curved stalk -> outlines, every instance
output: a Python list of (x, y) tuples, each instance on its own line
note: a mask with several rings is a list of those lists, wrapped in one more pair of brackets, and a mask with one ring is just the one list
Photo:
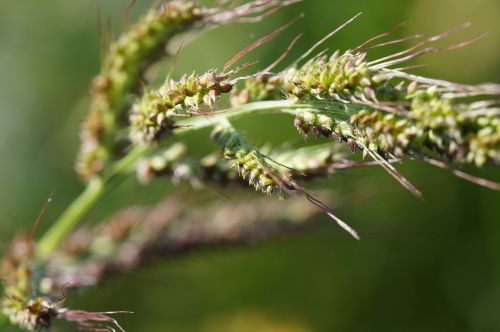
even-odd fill
[(90, 181), (85, 190), (68, 207), (59, 218), (44, 235), (39, 242), (37, 250), (38, 259), (45, 260), (50, 256), (63, 240), (68, 233), (73, 230), (81, 219), (94, 205), (102, 196), (105, 190), (104, 180), (100, 178), (95, 178)]

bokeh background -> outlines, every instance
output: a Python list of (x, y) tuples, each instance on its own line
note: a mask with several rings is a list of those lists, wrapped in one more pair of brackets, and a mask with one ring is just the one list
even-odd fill
[[(500, 331), (500, 194), (465, 182), (443, 171), (418, 162), (408, 162), (399, 169), (424, 192), (425, 202), (416, 200), (380, 169), (345, 172), (320, 185), (335, 192), (341, 202), (337, 213), (357, 227), (364, 239), (360, 242), (353, 241), (327, 219), (321, 220), (322, 226), (298, 235), (269, 241), (257, 246), (192, 253), (186, 257), (162, 261), (114, 278), (97, 287), (70, 296), (70, 306), (92, 310), (126, 309), (137, 313), (122, 320), (128, 331), (228, 331), (235, 332), (258, 331), (294, 332), (329, 331)], [(110, 0), (70, 1), (66, 0), (32, 1), (1, 0), (0, 8), (0, 232), (3, 243), (14, 233), (28, 229), (50, 191), (56, 187), (56, 198), (45, 218), (44, 229), (83, 188), (73, 171), (73, 163), (78, 144), (78, 127), (86, 112), (88, 82), (99, 69), (99, 38), (97, 30), (97, 7), (104, 17), (111, 16), (118, 31), (128, 1)], [(303, 12), (305, 17), (271, 43), (250, 55), (267, 64), (277, 57), (298, 32), (305, 35), (289, 58), (295, 58), (336, 26), (361, 10), (365, 14), (326, 44), (331, 48), (350, 48), (402, 21), (413, 21), (395, 36), (424, 32), (441, 32), (466, 21), (473, 22), (472, 28), (449, 41), (463, 40), (486, 31), (489, 35), (468, 48), (429, 56), (418, 61), (430, 65), (417, 72), (430, 76), (466, 83), (489, 81), (500, 83), (500, 4), (499, 0), (442, 0), (372, 1), (305, 0), (258, 24), (223, 27), (208, 33), (185, 47), (176, 68), (177, 73), (220, 67), (239, 50), (254, 40)], [(87, 220), (97, 221), (119, 207), (138, 202), (154, 202), (172, 189), (167, 180), (144, 189), (131, 179), (95, 208)], [(258, 118), (239, 124), (258, 141), (299, 140), (288, 120), (278, 117)], [(500, 181), (499, 169), (486, 169), (475, 173)], [(132, 12), (133, 18), (144, 11), (152, 2), (139, 0)], [(197, 143), (200, 148), (215, 148), (207, 143)], [(73, 331), (68, 327), (59, 327), (59, 331)]]

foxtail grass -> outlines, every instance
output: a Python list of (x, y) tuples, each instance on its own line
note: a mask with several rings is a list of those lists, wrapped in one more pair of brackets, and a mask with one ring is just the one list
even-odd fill
[[(500, 165), (500, 85), (494, 84), (466, 85), (410, 74), (407, 62), (428, 54), (466, 46), (478, 38), (444, 47), (434, 47), (434, 43), (464, 29), (467, 24), (427, 38), (421, 35), (389, 40), (394, 28), (346, 51), (314, 54), (324, 41), (355, 20), (359, 14), (340, 26), (280, 72), (274, 70), (279, 63), (288, 61), (288, 52), (300, 41), (298, 35), (278, 59), (263, 70), (254, 70), (254, 61), (236, 65), (253, 50), (269, 42), (288, 28), (293, 21), (260, 38), (230, 59), (222, 70), (210, 69), (203, 73), (190, 72), (178, 79), (169, 74), (158, 89), (145, 80), (147, 69), (166, 57), (165, 49), (177, 35), (231, 22), (257, 22), (280, 9), (298, 1), (254, 0), (232, 7), (222, 0), (219, 8), (207, 8), (190, 1), (173, 0), (153, 8), (134, 24), (126, 27), (117, 40), (105, 41), (101, 70), (91, 84), (89, 114), (81, 129), (81, 145), (76, 168), (87, 187), (37, 241), (36, 234), (40, 218), (35, 223), (33, 232), (13, 239), (4, 256), (1, 271), (4, 288), (2, 311), (11, 323), (31, 332), (50, 328), (57, 319), (71, 322), (79, 329), (90, 331), (125, 331), (113, 316), (123, 311), (93, 312), (65, 308), (65, 285), (69, 281), (75, 287), (96, 284), (109, 274), (135, 268), (152, 254), (181, 252), (198, 245), (214, 246), (223, 243), (244, 243), (282, 232), (295, 222), (309, 220), (317, 211), (327, 215), (352, 236), (359, 239), (358, 234), (303, 185), (308, 181), (335, 175), (339, 170), (356, 167), (380, 166), (417, 197), (423, 194), (396, 170), (395, 162), (418, 159), (448, 170), (459, 177), (491, 189), (500, 190), (499, 184), (467, 174), (458, 168), (466, 165), (477, 167)], [(130, 208), (94, 228), (77, 228), (84, 217), (114, 185), (135, 174), (143, 185), (167, 176), (174, 182), (187, 182), (195, 189), (219, 184), (224, 191), (234, 184), (271, 196), (282, 198), (300, 196), (311, 205), (276, 202), (267, 197), (232, 206), (214, 206), (208, 216), (173, 199), (152, 209)], [(281, 113), (289, 116), (289, 123), (303, 136), (327, 138), (327, 142), (309, 139), (304, 147), (296, 147), (287, 136), (276, 149), (264, 144), (258, 138), (245, 135), (231, 121), (252, 116), (264, 119), (267, 113)], [(188, 135), (212, 127), (204, 157), (192, 153), (184, 141)], [(408, 48), (377, 59), (371, 59), (370, 49), (411, 42)], [(298, 219), (280, 214), (283, 208), (281, 204), (307, 212)], [(255, 72), (244, 77), (241, 70), (250, 68)], [(349, 155), (358, 151), (367, 161)], [(199, 237), (189, 237), (194, 230)]]

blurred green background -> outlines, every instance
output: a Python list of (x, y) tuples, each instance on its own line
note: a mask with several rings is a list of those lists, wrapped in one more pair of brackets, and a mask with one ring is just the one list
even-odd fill
[[(425, 202), (416, 200), (380, 169), (349, 171), (324, 184), (341, 198), (341, 206), (336, 212), (359, 230), (364, 240), (356, 243), (325, 218), (323, 227), (295, 236), (269, 241), (259, 246), (194, 253), (182, 258), (164, 261), (112, 279), (97, 287), (71, 296), (68, 302), (72, 307), (93, 310), (125, 309), (137, 313), (122, 319), (128, 331), (280, 331), (500, 331), (500, 194), (465, 182), (443, 171), (418, 162), (408, 162), (399, 169), (424, 192)], [(111, 16), (118, 30), (128, 1), (94, 0), (81, 1), (59, 0), (35, 1), (1, 0), (0, 7), (0, 230), (3, 242), (15, 233), (28, 229), (49, 192), (55, 187), (58, 191), (42, 227), (47, 227), (83, 188), (73, 171), (73, 162), (78, 145), (78, 127), (85, 115), (87, 84), (99, 69), (97, 21), (97, 7), (104, 17)], [(208, 33), (184, 48), (176, 69), (177, 73), (220, 67), (239, 50), (255, 39), (303, 12), (305, 17), (271, 43), (251, 55), (263, 64), (273, 61), (298, 32), (305, 34), (289, 58), (296, 57), (339, 24), (362, 10), (363, 16), (327, 43), (329, 48), (350, 48), (402, 21), (413, 20), (397, 36), (423, 32), (441, 32), (466, 21), (471, 21), (474, 27), (449, 41), (463, 40), (486, 31), (488, 36), (466, 48), (427, 57), (418, 61), (430, 65), (418, 71), (429, 76), (468, 83), (491, 81), (500, 83), (500, 4), (498, 0), (446, 0), (368, 1), (305, 0), (258, 24), (223, 27)], [(87, 220), (98, 220), (118, 207), (142, 201), (154, 202), (171, 188), (167, 181), (162, 181), (149, 188), (141, 187), (131, 180), (95, 208)], [(301, 140), (293, 131), (289, 118), (250, 119), (239, 125), (259, 141)], [(150, 5), (150, 1), (138, 1), (133, 11), (134, 18)], [(500, 180), (498, 169), (487, 169), (476, 174)], [(73, 331), (61, 326), (58, 331)]]

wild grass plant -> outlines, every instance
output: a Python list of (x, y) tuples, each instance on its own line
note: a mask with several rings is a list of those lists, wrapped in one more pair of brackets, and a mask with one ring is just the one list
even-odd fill
[[(466, 165), (477, 167), (500, 165), (500, 86), (494, 83), (466, 85), (411, 74), (411, 60), (432, 53), (464, 47), (482, 36), (441, 48), (433, 44), (467, 28), (466, 24), (433, 36), (415, 35), (398, 39), (390, 38), (397, 26), (345, 51), (322, 51), (323, 42), (351, 24), (359, 15), (353, 17), (329, 34), (298, 59), (290, 59), (288, 53), (300, 39), (300, 35), (292, 39), (288, 48), (280, 51), (273, 63), (259, 70), (250, 55), (255, 48), (264, 47), (286, 31), (293, 21), (258, 39), (229, 60), (221, 70), (212, 69), (202, 73), (190, 72), (177, 79), (169, 72), (159, 87), (150, 84), (149, 69), (165, 57), (172, 56), (172, 67), (183, 48), (172, 54), (163, 52), (174, 38), (189, 31), (202, 30), (218, 25), (259, 22), (284, 7), (292, 5), (298, 1), (256, 0), (237, 5), (222, 0), (208, 8), (190, 1), (174, 0), (156, 6), (134, 23), (125, 22), (123, 33), (115, 40), (102, 31), (102, 68), (91, 84), (88, 116), (82, 125), (76, 170), (87, 187), (40, 238), (36, 232), (47, 205), (35, 221), (32, 232), (13, 238), (4, 255), (1, 274), (4, 285), (2, 312), (11, 323), (31, 332), (51, 328), (57, 319), (68, 321), (80, 329), (91, 331), (125, 331), (116, 315), (128, 313), (121, 311), (97, 312), (70, 309), (65, 307), (66, 290), (95, 285), (111, 274), (136, 268), (154, 255), (183, 253), (191, 248), (231, 243), (241, 244), (300, 229), (318, 213), (324, 213), (356, 239), (363, 238), (306, 187), (308, 181), (333, 175), (337, 170), (356, 167), (381, 166), (410, 192), (420, 198), (421, 192), (395, 168), (398, 163), (418, 159), (448, 170), (467, 180), (490, 189), (500, 190), (500, 184), (465, 173), (460, 167)], [(154, 207), (127, 207), (99, 225), (85, 228), (79, 224), (87, 213), (122, 180), (135, 175), (142, 183), (150, 183), (160, 177), (169, 177), (175, 182), (186, 182), (195, 189), (217, 184), (224, 192), (248, 188), (261, 192), (265, 197), (235, 205), (216, 205), (207, 210), (189, 207), (180, 197), (173, 196)], [(284, 146), (273, 149), (239, 131), (231, 121), (247, 117), (265, 117), (269, 113), (289, 114), (290, 122), (302, 136), (312, 136), (305, 147)], [(202, 157), (190, 152), (183, 139), (206, 128), (213, 130), (207, 138), (221, 148), (209, 151)], [(376, 59), (370, 59), (371, 49), (413, 43), (390, 55)], [(277, 67), (284, 64), (286, 69), (278, 71)], [(328, 142), (314, 139), (323, 136)], [(284, 202), (265, 196), (275, 196)]]

